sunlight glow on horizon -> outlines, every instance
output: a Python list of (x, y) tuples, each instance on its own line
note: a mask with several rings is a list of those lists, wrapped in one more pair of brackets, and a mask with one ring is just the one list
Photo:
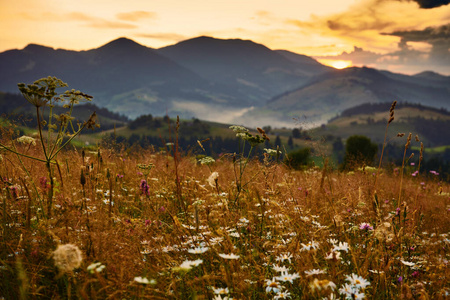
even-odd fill
[(341, 60), (323, 59), (318, 59), (318, 62), (327, 66), (330, 66), (336, 69), (342, 69), (347, 68), (353, 66), (352, 61), (348, 60)]

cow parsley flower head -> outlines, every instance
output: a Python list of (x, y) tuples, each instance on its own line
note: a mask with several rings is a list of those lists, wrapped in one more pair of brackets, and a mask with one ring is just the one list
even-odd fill
[(36, 146), (36, 142), (34, 138), (27, 136), (22, 136), (18, 138), (17, 137), (17, 142), (25, 145), (29, 145)]

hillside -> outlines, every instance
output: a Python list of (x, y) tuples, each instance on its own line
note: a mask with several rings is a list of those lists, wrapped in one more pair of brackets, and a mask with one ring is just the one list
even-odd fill
[[(399, 133), (403, 133), (407, 134), (410, 132), (414, 135), (418, 135), (421, 141), (428, 147), (436, 147), (450, 144), (450, 132), (442, 129), (446, 128), (450, 128), (450, 114), (447, 110), (400, 102), (395, 109), (395, 118), (389, 127), (389, 137), (394, 137)], [(386, 125), (389, 117), (389, 110), (390, 104), (385, 103), (373, 104), (368, 103), (345, 110), (339, 115), (332, 119), (325, 125), (312, 131), (314, 135), (332, 135), (345, 139), (350, 136), (356, 134), (367, 136), (377, 143), (383, 142)], [(403, 139), (398, 141), (394, 138), (391, 142), (400, 144), (405, 142)]]
[(69, 83), (69, 87), (78, 89), (95, 96), (96, 104), (131, 117), (135, 117), (146, 112), (163, 115), (168, 110), (172, 109), (172, 102), (180, 100), (213, 103), (219, 101), (224, 101), (233, 105), (240, 102), (230, 96), (221, 94), (211, 87), (210, 83), (193, 72), (181, 66), (151, 49), (138, 44), (128, 39), (120, 38), (96, 49), (81, 52), (50, 48), (37, 45), (29, 45), (22, 50), (13, 50), (0, 53), (0, 91), (13, 92), (17, 91), (17, 82), (30, 83), (37, 79), (50, 75), (55, 76)]
[(98, 48), (85, 51), (75, 51), (53, 48), (32, 44), (20, 50), (11, 50), (0, 53), (0, 91), (15, 93), (19, 82), (29, 83), (49, 75), (55, 76), (68, 83), (70, 88), (78, 89), (94, 96), (94, 104), (133, 118), (147, 114), (158, 116), (171, 115), (189, 119), (193, 117), (217, 122), (243, 124), (249, 126), (262, 126), (267, 125), (293, 127), (306, 122), (308, 128), (323, 123), (344, 110), (365, 103), (390, 103), (394, 100), (450, 109), (450, 77), (431, 72), (425, 72), (412, 76), (366, 68), (351, 67), (340, 71), (322, 65), (310, 57), (283, 50), (272, 50), (263, 45), (248, 40), (232, 39), (219, 39), (202, 36), (159, 49), (146, 47), (126, 38), (120, 38)]
[(247, 40), (234, 39), (226, 40), (204, 36), (180, 42), (174, 45), (158, 49), (157, 52), (173, 60), (216, 84), (224, 84), (232, 89), (236, 89), (247, 95), (248, 99), (242, 100), (249, 105), (259, 105), (274, 96), (302, 85), (310, 76), (324, 72), (327, 68), (317, 62), (311, 64), (311, 58), (305, 62), (293, 57), (288, 58), (280, 52), (271, 50), (263, 45)]
[(264, 106), (248, 113), (249, 119), (259, 115), (269, 116), (280, 121), (305, 116), (307, 123), (316, 124), (323, 123), (346, 109), (366, 103), (390, 103), (394, 100), (412, 103), (418, 103), (427, 106), (450, 109), (450, 77), (441, 76), (423, 79), (419, 77), (398, 74), (367, 68), (353, 67), (341, 70), (334, 70), (317, 76), (311, 79), (309, 83), (298, 89), (290, 91), (272, 99)]

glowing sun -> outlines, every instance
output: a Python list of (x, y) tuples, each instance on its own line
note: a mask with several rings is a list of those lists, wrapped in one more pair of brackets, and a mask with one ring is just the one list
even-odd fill
[(318, 61), (321, 63), (325, 65), (330, 66), (336, 69), (343, 69), (352, 66), (352, 61), (348, 60), (341, 60), (323, 59), (319, 59)]

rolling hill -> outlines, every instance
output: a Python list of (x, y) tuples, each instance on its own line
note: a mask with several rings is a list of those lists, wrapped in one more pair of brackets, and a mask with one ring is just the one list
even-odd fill
[(0, 53), (0, 91), (17, 94), (17, 82), (30, 83), (37, 79), (50, 75), (58, 77), (69, 84), (69, 88), (75, 88), (94, 96), (94, 104), (133, 118), (147, 114), (158, 116), (167, 114), (184, 118), (195, 117), (204, 120), (260, 126), (267, 125), (293, 127), (305, 122), (311, 126), (323, 123), (346, 109), (365, 103), (390, 103), (394, 100), (421, 104), (438, 108), (450, 109), (450, 77), (431, 72), (425, 72), (412, 76), (362, 67), (355, 67), (339, 70), (326, 67), (309, 57), (283, 50), (273, 50), (248, 40), (232, 39), (225, 40), (202, 36), (159, 49), (146, 47), (126, 38), (120, 38), (98, 48), (85, 51), (72, 51), (31, 44), (20, 50), (16, 49)]
[(302, 85), (308, 80), (310, 76), (320, 74), (329, 69), (310, 58), (302, 60), (293, 53), (271, 50), (263, 45), (247, 40), (234, 39), (224, 40), (204, 36), (180, 42), (174, 45), (158, 49), (157, 52), (173, 60), (216, 84), (222, 84), (233, 90), (238, 90), (249, 97), (244, 101), (249, 105), (259, 105), (274, 96)]
[(299, 118), (312, 125), (324, 123), (341, 112), (352, 107), (367, 103), (391, 103), (395, 100), (404, 102), (415, 103), (438, 108), (450, 109), (450, 77), (442, 76), (438, 74), (419, 74), (415, 76), (410, 76), (382, 71), (365, 67), (353, 67), (340, 70), (334, 70), (314, 77), (301, 88), (290, 91), (272, 99), (263, 107), (253, 110), (242, 117), (252, 119), (258, 116), (265, 116), (281, 122), (295, 118)]

